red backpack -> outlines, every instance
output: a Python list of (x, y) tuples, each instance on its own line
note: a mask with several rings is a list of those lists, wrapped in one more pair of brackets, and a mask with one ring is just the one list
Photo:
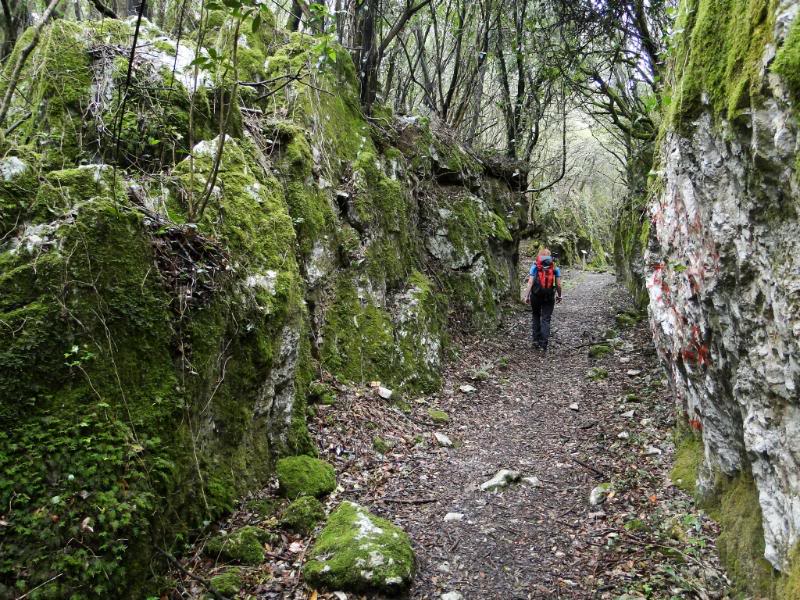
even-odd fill
[(538, 256), (536, 260), (536, 278), (534, 282), (533, 293), (540, 298), (544, 298), (554, 295), (555, 273), (555, 265), (552, 257), (548, 257)]

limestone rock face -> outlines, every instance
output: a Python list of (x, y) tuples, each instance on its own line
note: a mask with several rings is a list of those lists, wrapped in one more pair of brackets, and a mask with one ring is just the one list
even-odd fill
[[(449, 313), (480, 326), (491, 326), (499, 315), (498, 302), (512, 293), (514, 259), (525, 216), (519, 193), (527, 181), (523, 168), (504, 174), (487, 166), (426, 119), (398, 119), (375, 128), (361, 115), (355, 69), (345, 48), (331, 47), (337, 60), (322, 60), (307, 36), (279, 32), (265, 18), (243, 25), (239, 41), (240, 79), (270, 81), (311, 69), (315, 85), (292, 83), (264, 102), (244, 88), (226, 115), (227, 134), (219, 136), (220, 102), (231, 86), (207, 63), (195, 69), (195, 41), (177, 43), (145, 19), (125, 94), (134, 21), (52, 21), (28, 59), (8, 116), (14, 130), (0, 140), (0, 321), (8, 333), (0, 351), (0, 505), (11, 508), (4, 518), (13, 525), (0, 539), (0, 596), (25, 594), (47, 581), (50, 594), (64, 598), (91, 589), (96, 597), (144, 597), (158, 559), (150, 539), (172, 540), (231, 509), (240, 495), (267, 484), (281, 455), (314, 453), (304, 420), (311, 380), (322, 371), (347, 384), (378, 380), (399, 394), (435, 389), (440, 382)], [(215, 13), (200, 53), (229, 53), (235, 41), (229, 23)], [(122, 97), (127, 97), (118, 144), (116, 126)], [(94, 535), (75, 529), (89, 517)], [(0, 80), (0, 96), (8, 79), (13, 56)], [(31, 30), (21, 37), (16, 54), (30, 41)], [(47, 505), (50, 520), (36, 516)]]
[[(701, 431), (706, 455), (698, 483), (700, 493), (713, 495), (719, 476), (753, 475), (762, 516), (766, 558), (775, 568), (786, 570), (790, 553), (800, 539), (800, 297), (800, 190), (798, 186), (798, 97), (788, 74), (797, 73), (797, 63), (788, 70), (780, 65), (797, 58), (798, 4), (785, 0), (759, 13), (747, 35), (741, 71), (718, 71), (700, 54), (703, 41), (689, 41), (688, 31), (704, 27), (698, 20), (710, 18), (708, 10), (696, 9), (697, 16), (684, 16), (687, 34), (681, 50), (688, 57), (676, 74), (683, 95), (673, 97), (672, 122), (662, 148), (663, 189), (651, 207), (652, 226), (651, 245), (646, 258), (650, 316), (658, 350), (665, 363), (680, 408), (695, 431)], [(732, 53), (740, 51), (726, 27), (718, 27), (712, 34)]]

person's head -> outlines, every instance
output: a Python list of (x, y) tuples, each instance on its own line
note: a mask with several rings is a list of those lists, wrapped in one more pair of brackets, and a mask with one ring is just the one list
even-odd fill
[(542, 246), (541, 246), (538, 253), (538, 256), (551, 256), (551, 252), (549, 248)]

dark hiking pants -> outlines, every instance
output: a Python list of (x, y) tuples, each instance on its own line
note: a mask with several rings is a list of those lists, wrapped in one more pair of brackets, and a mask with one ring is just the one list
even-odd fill
[(533, 343), (542, 349), (546, 349), (550, 335), (551, 325), (551, 319), (554, 308), (555, 298), (543, 300), (531, 297), (532, 319), (532, 335)]

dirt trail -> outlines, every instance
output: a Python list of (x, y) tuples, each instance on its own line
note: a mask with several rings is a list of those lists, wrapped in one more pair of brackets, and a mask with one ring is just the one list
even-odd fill
[[(405, 399), (407, 406), (381, 401), (372, 389), (340, 388), (335, 407), (319, 407), (309, 426), (320, 447), (320, 456), (335, 465), (340, 489), (328, 499), (329, 509), (348, 498), (403, 526), (412, 538), (419, 563), (411, 598), (437, 599), (447, 592), (458, 592), (465, 599), (580, 598), (723, 598), (726, 583), (713, 556), (714, 527), (671, 482), (673, 407), (644, 322), (626, 329), (615, 325), (615, 313), (628, 307), (627, 296), (608, 274), (574, 271), (565, 273), (564, 302), (555, 308), (552, 345), (546, 357), (529, 348), (530, 314), (521, 303), (509, 307), (498, 330), (483, 337), (468, 335), (452, 340), (459, 355), (448, 363), (442, 392), (426, 397)], [(249, 579), (260, 584), (247, 590), (260, 598), (309, 598), (300, 573), (304, 550), (314, 541), (284, 535), (283, 542), (271, 550), (272, 560)], [(501, 469), (512, 469), (538, 479), (538, 486), (517, 482), (501, 492), (482, 492), (478, 486)], [(613, 493), (600, 506), (589, 505), (591, 489), (605, 482), (613, 484)], [(221, 566), (204, 563), (197, 552), (188, 569), (211, 575)], [(589, 349), (599, 341), (613, 349), (606, 357), (590, 358)], [(428, 415), (431, 408), (445, 410), (450, 421), (437, 425)], [(253, 515), (242, 509), (226, 524), (252, 522)], [(442, 447), (433, 432), (446, 434), (455, 446)], [(592, 368), (608, 376), (595, 381), (587, 376)], [(447, 513), (462, 513), (463, 519), (444, 521)], [(477, 389), (470, 394), (458, 390), (467, 383)], [(320, 592), (319, 598), (343, 598)]]
[[(575, 548), (589, 541), (576, 538), (574, 522), (587, 520), (589, 492), (598, 482), (599, 475), (575, 462), (573, 458), (606, 473), (602, 446), (597, 444), (606, 419), (601, 403), (612, 400), (597, 389), (601, 384), (587, 380), (586, 374), (591, 366), (586, 347), (590, 339), (598, 339), (613, 322), (612, 306), (622, 301), (610, 275), (580, 273), (554, 314), (554, 340), (546, 357), (527, 347), (530, 324), (528, 311), (517, 310), (509, 316), (496, 337), (467, 346), (463, 361), (452, 370), (438, 404), (453, 417), (445, 433), (461, 443), (459, 449), (447, 450), (423, 481), (411, 474), (403, 480), (403, 485), (437, 497), (439, 502), (396, 513), (397, 518), (407, 515), (413, 539), (426, 541), (419, 551), (420, 567), (414, 597), (431, 597), (438, 582), (472, 597), (525, 598), (532, 594), (548, 594), (565, 587), (572, 590), (585, 589), (594, 566), (575, 554)], [(504, 467), (538, 478), (542, 486), (514, 485), (500, 494), (481, 492), (477, 485)], [(469, 382), (469, 375), (491, 361), (495, 375), (482, 383)], [(442, 522), (446, 511), (465, 514), (463, 522)], [(479, 390), (471, 395), (456, 391), (463, 383), (472, 383)], [(440, 570), (446, 562), (450, 573)], [(578, 411), (568, 408), (577, 402)]]

